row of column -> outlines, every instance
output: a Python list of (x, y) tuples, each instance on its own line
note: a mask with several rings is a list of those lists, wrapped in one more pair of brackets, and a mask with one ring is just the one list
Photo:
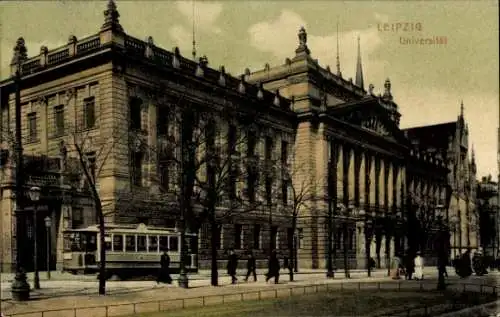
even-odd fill
[(331, 172), (336, 172), (337, 185), (336, 183), (338, 203), (351, 204), (362, 208), (365, 206), (377, 206), (389, 212), (395, 207), (400, 209), (401, 205), (402, 192), (404, 194), (404, 185), (405, 167), (396, 160), (374, 153), (357, 149), (347, 144), (340, 144), (330, 143), (331, 148), (330, 155), (334, 155), (333, 161), (336, 166), (330, 166), (336, 170)]

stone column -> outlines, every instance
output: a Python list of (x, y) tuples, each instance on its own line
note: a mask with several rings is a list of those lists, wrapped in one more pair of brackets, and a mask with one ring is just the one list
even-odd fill
[(371, 205), (374, 205), (376, 201), (376, 186), (378, 186), (377, 176), (376, 171), (376, 161), (374, 156), (370, 156), (366, 159), (370, 160), (369, 173), (370, 186), (369, 197), (369, 201)]
[(382, 209), (386, 207), (385, 196), (385, 189), (386, 191), (385, 182), (385, 166), (384, 161), (382, 158), (380, 161), (380, 170), (378, 179), (379, 193), (379, 205)]
[(356, 258), (357, 268), (360, 269), (365, 269), (366, 267), (366, 247), (370, 246), (366, 246), (365, 231), (365, 225), (363, 221), (360, 221), (356, 223)]
[(365, 185), (366, 179), (366, 168), (365, 153), (362, 152), (358, 155), (360, 155), (360, 163), (358, 172), (359, 174), (359, 181), (357, 185), (359, 189), (359, 201), (361, 208), (367, 210), (364, 206), (365, 202), (366, 204), (365, 198), (366, 200), (365, 193), (366, 189)]
[(355, 187), (357, 186), (356, 181), (355, 172), (356, 174), (356, 167), (355, 152), (352, 148), (351, 150), (350, 148), (348, 157), (349, 157), (348, 178), (348, 193), (349, 197), (348, 199), (349, 203), (350, 203), (354, 202), (355, 198)]
[(388, 167), (387, 183), (387, 206), (389, 211), (392, 212), (393, 203), (393, 168), (394, 168), (392, 163), (390, 162), (388, 162)]
[[(338, 150), (337, 171), (337, 202), (339, 203), (343, 201), (344, 194), (343, 190), (344, 178), (344, 145), (342, 144), (338, 144)], [(336, 208), (336, 206), (333, 207)]]

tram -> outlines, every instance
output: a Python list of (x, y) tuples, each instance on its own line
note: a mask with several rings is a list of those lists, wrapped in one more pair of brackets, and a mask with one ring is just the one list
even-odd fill
[[(118, 225), (107, 225), (105, 232), (106, 266), (107, 277), (115, 275), (121, 278), (133, 276), (145, 276), (157, 273), (160, 266), (160, 259), (163, 252), (168, 250), (171, 261), (170, 267), (172, 272), (178, 271), (180, 267), (180, 253), (181, 245), (180, 232), (173, 229), (153, 227), (148, 227), (142, 223), (136, 226)], [(99, 226), (95, 225), (82, 229), (69, 229), (64, 231), (63, 271), (69, 272), (73, 274), (84, 274), (95, 273), (99, 271), (101, 246), (100, 239)], [(185, 233), (187, 249), (185, 263), (186, 270), (190, 272), (197, 272), (198, 268), (197, 249), (197, 234)]]

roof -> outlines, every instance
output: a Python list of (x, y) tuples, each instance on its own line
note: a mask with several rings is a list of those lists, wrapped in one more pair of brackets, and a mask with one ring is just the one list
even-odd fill
[(442, 149), (448, 149), (449, 136), (453, 137), (456, 131), (457, 123), (456, 121), (453, 122), (441, 123), (439, 124), (424, 126), (402, 129), (410, 140), (418, 140), (420, 144), (424, 144), (428, 148), (432, 147)]

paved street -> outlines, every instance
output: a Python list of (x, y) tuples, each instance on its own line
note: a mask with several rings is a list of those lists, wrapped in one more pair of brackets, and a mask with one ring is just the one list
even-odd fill
[[(190, 289), (184, 289), (177, 287), (175, 282), (171, 285), (157, 285), (152, 281), (108, 281), (107, 286), (107, 296), (97, 296), (97, 280), (49, 281), (41, 281), (42, 290), (32, 292), (33, 301), (17, 303), (10, 300), (10, 283), (2, 283), (2, 309), (5, 314), (52, 309), (57, 309), (87, 306), (112, 305), (124, 304), (134, 302), (160, 300), (169, 300), (201, 296), (232, 294), (254, 290), (281, 288), (286, 288), (292, 285), (322, 284), (351, 283), (364, 282), (362, 283), (390, 281), (385, 270), (377, 270), (371, 278), (366, 277), (366, 272), (352, 272), (349, 280), (344, 279), (342, 272), (337, 272), (335, 280), (326, 280), (324, 271), (316, 271), (304, 272), (296, 275), (296, 281), (292, 283), (288, 282), (288, 275), (282, 275), (282, 280), (279, 285), (270, 284), (266, 285), (263, 275), (259, 275), (257, 282), (240, 283), (236, 285), (230, 285), (230, 278), (224, 274), (219, 280), (222, 287), (210, 287), (208, 277), (205, 272), (190, 276)], [(474, 276), (462, 281), (468, 283), (493, 285), (498, 284), (499, 273), (495, 272), (483, 277)], [(434, 268), (427, 268), (425, 274), (428, 279), (435, 280), (437, 273)], [(461, 281), (454, 274), (452, 270), (448, 270), (450, 277), (450, 281)], [(412, 283), (411, 280), (403, 283)]]

